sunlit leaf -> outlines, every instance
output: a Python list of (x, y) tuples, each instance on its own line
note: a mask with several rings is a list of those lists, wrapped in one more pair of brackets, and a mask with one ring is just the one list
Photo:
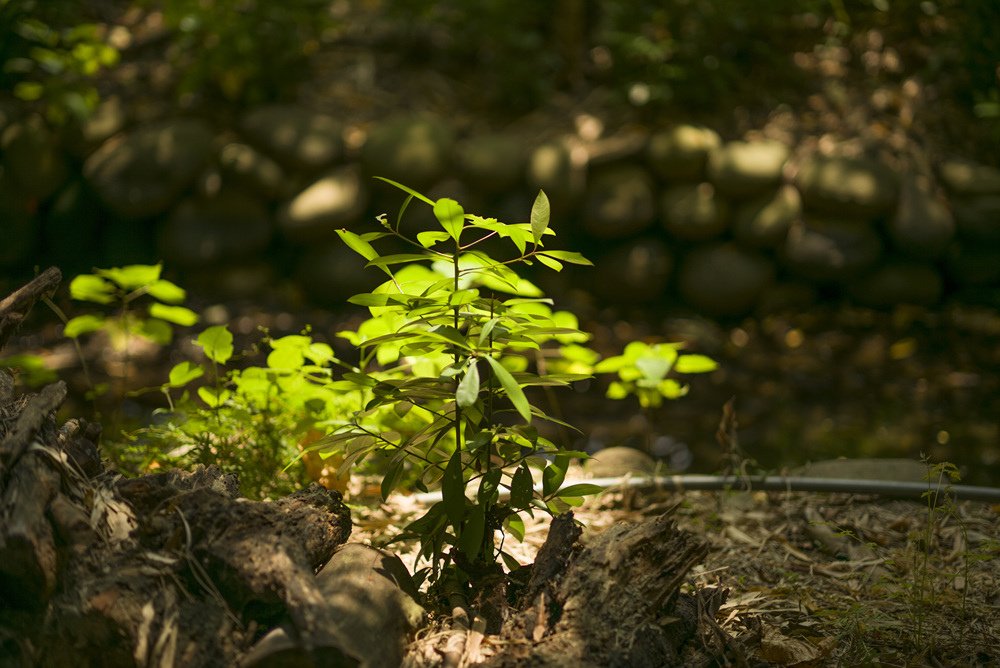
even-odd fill
[(550, 205), (548, 196), (540, 189), (531, 209), (530, 218), (531, 231), (535, 244), (539, 243), (543, 234), (549, 225), (550, 219)]
[(197, 343), (203, 350), (206, 356), (211, 360), (220, 364), (225, 364), (231, 357), (233, 353), (233, 335), (225, 325), (219, 325), (206, 328), (197, 338)]
[(114, 301), (116, 289), (110, 282), (99, 276), (88, 274), (76, 276), (70, 283), (70, 295), (74, 299), (102, 304), (107, 304)]
[(180, 306), (175, 306), (158, 303), (152, 303), (149, 308), (150, 315), (156, 318), (181, 326), (190, 326), (196, 324), (200, 317), (193, 311), (187, 308)]
[(417, 241), (425, 248), (431, 248), (438, 243), (451, 237), (447, 232), (435, 231), (425, 231), (417, 234)]
[(473, 405), (477, 401), (480, 387), (480, 378), (475, 358), (473, 358), (468, 366), (465, 374), (456, 389), (456, 401), (459, 407), (466, 408)]
[(398, 484), (404, 471), (405, 460), (400, 460), (390, 464), (385, 473), (380, 488), (381, 497), (383, 501), (387, 500), (389, 496)]
[(565, 478), (569, 462), (569, 458), (565, 455), (561, 454), (556, 456), (553, 461), (546, 466), (543, 471), (543, 496), (548, 497), (557, 491)]
[(231, 396), (231, 392), (226, 389), (217, 389), (213, 387), (203, 386), (198, 388), (197, 392), (202, 401), (211, 408), (217, 408), (222, 406)]
[(504, 391), (518, 412), (525, 421), (531, 423), (531, 410), (530, 405), (521, 388), (511, 374), (500, 362), (491, 356), (485, 356), (485, 358), (492, 368), (495, 376), (499, 380)]
[(194, 380), (200, 377), (204, 374), (204, 368), (189, 361), (185, 361), (176, 365), (170, 370), (168, 378), (170, 387), (181, 387)]
[(163, 302), (174, 304), (178, 304), (184, 301), (186, 297), (186, 291), (175, 284), (164, 279), (159, 279), (150, 284), (147, 288), (147, 293), (153, 297)]
[(700, 355), (682, 355), (675, 364), (674, 369), (680, 373), (703, 373), (713, 371), (719, 367), (716, 361), (706, 356)]
[(107, 323), (103, 317), (91, 314), (87, 314), (70, 319), (65, 326), (63, 334), (69, 338), (76, 338), (84, 334), (93, 332), (99, 330)]
[(127, 291), (150, 285), (159, 280), (162, 268), (161, 264), (151, 265), (143, 265), (137, 264), (122, 267), (96, 270), (97, 274), (114, 282)]
[(586, 483), (579, 483), (558, 490), (558, 496), (561, 498), (586, 496), (600, 493), (605, 490), (602, 486)]
[(449, 198), (440, 198), (433, 206), (433, 211), (435, 216), (441, 225), (451, 238), (458, 242), (464, 223), (464, 211), (457, 201)]
[(591, 266), (594, 264), (581, 254), (577, 252), (558, 250), (545, 250), (540, 253), (541, 255), (545, 255), (560, 261), (580, 265)]
[(377, 252), (370, 243), (351, 231), (342, 228), (335, 231), (348, 247), (349, 247), (370, 262), (380, 256)]
[(510, 498), (511, 507), (519, 509), (526, 508), (529, 506), (533, 497), (533, 481), (531, 473), (526, 463), (522, 463), (512, 476)]
[(431, 199), (406, 186), (387, 178), (379, 176), (373, 177), (393, 186), (432, 206), (435, 204)]

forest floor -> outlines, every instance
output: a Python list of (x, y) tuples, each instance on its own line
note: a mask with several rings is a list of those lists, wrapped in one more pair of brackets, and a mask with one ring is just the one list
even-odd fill
[[(715, 656), (725, 656), (730, 665), (829, 666), (987, 666), (1000, 662), (1000, 592), (997, 563), (1000, 558), (1000, 514), (997, 507), (961, 502), (930, 509), (926, 503), (852, 495), (745, 492), (642, 492), (621, 488), (608, 490), (574, 512), (585, 527), (584, 540), (619, 522), (639, 522), (672, 508), (679, 525), (710, 543), (709, 557), (689, 574), (687, 588), (727, 590), (728, 595), (715, 622), (704, 629), (699, 641)], [(354, 540), (381, 544), (421, 510), (411, 497), (397, 495), (378, 507), (354, 507)], [(525, 565), (532, 562), (548, 531), (548, 518), (540, 516), (526, 522), (525, 541), (516, 544), (510, 537), (503, 548)], [(432, 624), (409, 645), (409, 666), (439, 665), (441, 647)], [(472, 665), (498, 651), (491, 638), (468, 634), (463, 665)], [(396, 543), (390, 546), (412, 567), (418, 546)]]

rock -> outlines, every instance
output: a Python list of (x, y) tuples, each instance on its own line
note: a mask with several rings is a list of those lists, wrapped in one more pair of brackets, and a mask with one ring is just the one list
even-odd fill
[(793, 225), (783, 247), (783, 258), (792, 273), (806, 279), (822, 282), (837, 282), (857, 277), (877, 262), (881, 254), (882, 246), (879, 237), (869, 225), (850, 221), (836, 220), (817, 220), (813, 219)]
[(1000, 195), (978, 195), (951, 199), (951, 204), (957, 224), (958, 233), (961, 237), (970, 241), (996, 244), (1000, 243)]
[(93, 149), (124, 129), (126, 122), (126, 113), (125, 106), (120, 96), (116, 95), (111, 95), (103, 98), (95, 110), (86, 119), (74, 124), (69, 131), (69, 139), (71, 148), (77, 156), (83, 157), (90, 153)]
[(901, 304), (932, 305), (940, 300), (943, 289), (943, 283), (939, 271), (930, 265), (900, 262), (891, 262), (878, 268), (870, 274), (850, 284), (849, 292), (857, 302), (866, 306), (881, 308), (893, 307)]
[(522, 143), (516, 137), (500, 134), (488, 134), (469, 138), (460, 143), (455, 152), (455, 159), (462, 176), (477, 190), (488, 195), (504, 193), (515, 189), (524, 175), (527, 162), (527, 155)]
[(763, 256), (740, 248), (733, 243), (722, 243), (696, 249), (689, 253), (680, 266), (677, 279), (679, 293), (686, 302), (704, 314), (715, 317), (737, 316), (745, 314), (753, 308), (765, 290), (774, 281), (775, 271), (772, 262)]
[(358, 168), (354, 166), (348, 166), (329, 173), (307, 187), (279, 210), (278, 217), (279, 226), (284, 236), (290, 240), (304, 243), (337, 238), (336, 229), (356, 222), (364, 213), (368, 200), (368, 193)]
[(210, 198), (189, 198), (182, 201), (163, 224), (159, 240), (159, 249), (167, 263), (183, 266), (208, 267), (234, 260), (254, 257), (267, 249), (273, 233), (273, 225), (265, 206), (253, 196), (243, 191), (225, 190)]
[(791, 225), (801, 217), (801, 198), (794, 186), (786, 185), (770, 196), (754, 200), (741, 205), (736, 212), (733, 225), (734, 236), (741, 244), (750, 248), (773, 248), (784, 242)]
[(1000, 169), (966, 160), (947, 160), (940, 165), (938, 170), (941, 180), (949, 191), (954, 194), (963, 196), (980, 195), (1000, 195)]
[(721, 235), (727, 227), (729, 211), (726, 202), (717, 197), (713, 186), (708, 183), (676, 185), (666, 191), (661, 198), (661, 207), (664, 225), (671, 235), (679, 239), (695, 241), (707, 240)]
[(585, 165), (574, 161), (568, 148), (561, 143), (551, 142), (537, 147), (531, 154), (528, 161), (527, 180), (529, 187), (533, 190), (541, 189), (547, 193), (554, 212), (563, 212), (572, 208), (576, 203), (583, 192), (586, 179)]
[(584, 197), (583, 212), (584, 229), (592, 236), (598, 239), (612, 239), (627, 238), (647, 229), (653, 221), (656, 211), (652, 180), (643, 168), (629, 165), (617, 165), (600, 170), (590, 180)]
[(981, 286), (1000, 283), (1000, 248), (964, 243), (956, 243), (947, 251), (945, 258), (945, 266), (949, 277), (952, 281), (960, 286)]
[(721, 139), (715, 131), (704, 127), (688, 125), (680, 125), (654, 134), (650, 139), (647, 149), (647, 160), (654, 172), (664, 180), (703, 180), (709, 153), (721, 145)]
[(591, 476), (595, 478), (616, 478), (630, 474), (636, 476), (651, 476), (655, 474), (657, 469), (657, 463), (650, 455), (635, 448), (623, 446), (614, 446), (599, 450), (589, 459), (584, 462), (584, 469)]
[(796, 177), (796, 184), (803, 195), (803, 201), (806, 208), (842, 216), (857, 216), (873, 218), (890, 212), (897, 202), (898, 182), (895, 174), (882, 164), (873, 160), (839, 157), (813, 156), (802, 165)]
[(365, 268), (365, 260), (339, 240), (309, 246), (297, 264), (294, 278), (312, 301), (318, 304), (342, 308), (346, 299), (356, 294), (370, 291), (385, 280), (386, 275), (376, 270)]
[(429, 186), (440, 179), (448, 169), (454, 140), (450, 126), (439, 118), (429, 115), (403, 117), (388, 121), (372, 129), (362, 149), (361, 157), (366, 175), (386, 177), (418, 190)]
[(145, 218), (164, 213), (187, 188), (193, 184), (211, 156), (213, 133), (205, 123), (192, 119), (175, 119), (140, 128), (129, 134), (114, 138), (106, 142), (85, 161), (83, 174), (105, 204), (117, 215), (129, 219)]
[(774, 141), (733, 141), (711, 151), (708, 158), (707, 170), (708, 178), (722, 194), (732, 197), (747, 197), (761, 194), (778, 186), (782, 180), (783, 168), (790, 155), (790, 150), (785, 144)]
[(288, 194), (289, 186), (283, 168), (275, 161), (247, 144), (234, 142), (226, 145), (220, 150), (219, 163), (224, 175), (228, 177), (238, 185), (249, 188), (259, 195), (268, 199), (275, 199)]
[(95, 266), (94, 257), (98, 253), (101, 224), (107, 213), (97, 198), (81, 180), (72, 180), (54, 198), (45, 218), (43, 232), (45, 251), (51, 262), (62, 269), (65, 275), (89, 272)]
[(244, 117), (241, 126), (248, 139), (262, 150), (290, 168), (308, 171), (315, 171), (325, 168), (342, 159), (344, 153), (343, 126), (332, 117), (292, 105), (272, 105), (253, 110)]
[(934, 259), (940, 257), (948, 247), (955, 233), (955, 221), (950, 211), (944, 203), (933, 195), (925, 185), (913, 175), (908, 175), (901, 182), (899, 205), (895, 213), (888, 223), (888, 232), (895, 246), (908, 255), (922, 259)]
[(594, 290), (603, 297), (615, 303), (638, 303), (653, 302), (662, 298), (667, 288), (673, 266), (673, 257), (664, 243), (654, 238), (643, 238), (625, 244), (610, 251), (597, 263)]
[(22, 196), (30, 198), (45, 199), (52, 195), (65, 181), (68, 175), (67, 165), (61, 149), (55, 136), (38, 116), (33, 116), (27, 119), (11, 124), (4, 130), (0, 141), (3, 151), (3, 165), (8, 178), (12, 179)]

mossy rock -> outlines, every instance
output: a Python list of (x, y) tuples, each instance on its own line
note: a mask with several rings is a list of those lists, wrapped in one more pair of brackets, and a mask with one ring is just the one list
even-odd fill
[(674, 264), (673, 257), (665, 243), (655, 238), (641, 238), (624, 244), (611, 250), (596, 263), (594, 290), (601, 296), (616, 303), (646, 303), (659, 301), (666, 292)]
[(796, 184), (802, 194), (805, 207), (812, 210), (831, 213), (840, 216), (857, 216), (867, 218), (874, 218), (891, 212), (897, 203), (899, 185), (895, 174), (882, 163), (868, 159), (820, 156), (813, 156), (802, 165), (795, 179)]
[(534, 149), (529, 156), (526, 179), (531, 190), (544, 190), (547, 194), (554, 212), (564, 212), (574, 207), (582, 195), (586, 179), (585, 167), (574, 163), (569, 149), (561, 142), (546, 142)]
[(368, 203), (368, 190), (357, 166), (347, 166), (330, 172), (309, 185), (278, 210), (278, 223), (282, 234), (292, 242), (306, 243), (336, 238), (336, 229), (359, 221)]
[(222, 147), (219, 154), (219, 166), (227, 179), (241, 186), (249, 188), (259, 195), (267, 199), (276, 199), (288, 193), (290, 186), (284, 170), (278, 162), (246, 143), (231, 142)]
[(650, 455), (637, 449), (624, 446), (614, 446), (600, 449), (584, 462), (584, 470), (594, 478), (615, 478), (627, 475), (638, 476), (650, 476), (655, 474), (657, 469), (657, 463)]
[(958, 232), (961, 237), (969, 241), (1000, 245), (1000, 195), (977, 195), (965, 197), (954, 197), (951, 202), (952, 208), (957, 224)]
[(159, 248), (166, 262), (180, 266), (209, 267), (226, 262), (254, 257), (266, 251), (273, 234), (273, 224), (266, 208), (256, 197), (246, 191), (223, 190), (211, 198), (200, 197), (184, 199), (174, 210), (164, 223), (159, 236)]
[(895, 213), (888, 223), (888, 232), (895, 246), (904, 253), (914, 258), (927, 259), (939, 258), (946, 250), (954, 237), (956, 226), (955, 220), (950, 210), (940, 198), (934, 196), (927, 186), (912, 175), (902, 179), (899, 204)]
[(292, 105), (273, 105), (254, 109), (243, 118), (241, 125), (244, 134), (256, 146), (290, 168), (308, 171), (315, 171), (328, 167), (342, 159), (344, 154), (343, 125), (332, 117)]
[(527, 163), (527, 153), (522, 143), (518, 138), (502, 134), (486, 134), (469, 138), (461, 142), (455, 150), (455, 159), (462, 176), (477, 190), (488, 195), (505, 193), (516, 188), (524, 175)]
[(841, 220), (810, 219), (793, 225), (782, 249), (782, 255), (785, 263), (794, 275), (819, 282), (840, 282), (858, 277), (878, 262), (882, 252), (882, 241), (870, 224)]
[(938, 172), (942, 181), (949, 192), (962, 196), (987, 195), (1000, 195), (1000, 170), (992, 166), (980, 164), (968, 160), (956, 159), (942, 162), (939, 167)]

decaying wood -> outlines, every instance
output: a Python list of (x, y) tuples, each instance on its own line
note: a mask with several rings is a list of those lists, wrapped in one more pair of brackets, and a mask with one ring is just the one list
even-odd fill
[(0, 349), (4, 346), (22, 322), (36, 302), (45, 297), (51, 296), (58, 287), (61, 281), (61, 273), (56, 267), (51, 267), (42, 272), (30, 282), (7, 297), (0, 301)]
[(261, 668), (296, 665), (348, 666), (356, 665), (374, 668), (400, 665), (407, 637), (423, 618), (423, 610), (416, 602), (417, 592), (404, 565), (395, 555), (360, 544), (348, 544), (338, 550), (315, 579), (325, 601), (320, 633), (311, 652), (299, 642), (294, 628), (282, 627), (270, 632), (240, 663), (245, 668)]
[[(691, 569), (707, 554), (707, 545), (693, 535), (678, 529), (668, 514), (636, 524), (618, 524), (595, 537), (591, 544), (567, 549), (567, 537), (574, 535), (565, 525), (572, 522), (572, 515), (555, 519), (550, 537), (539, 553), (539, 565), (544, 564), (545, 574), (527, 591), (532, 595), (522, 600), (521, 611), (503, 634), (503, 650), (486, 665), (495, 666), (683, 666), (682, 652), (697, 628), (697, 599), (680, 595), (679, 588)], [(554, 574), (553, 564), (543, 561), (546, 552), (566, 559), (561, 577)]]

